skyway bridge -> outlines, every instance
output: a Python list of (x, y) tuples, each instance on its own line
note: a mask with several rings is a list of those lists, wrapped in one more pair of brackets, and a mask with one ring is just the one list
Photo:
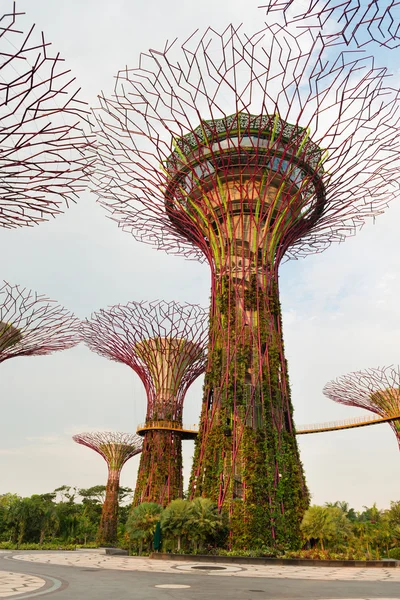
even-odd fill
[[(363, 416), (342, 420), (302, 425), (296, 428), (296, 435), (303, 435), (348, 429), (374, 425), (400, 420), (400, 412), (386, 417), (381, 417), (374, 415), (369, 417)], [(180, 424), (175, 422), (165, 421), (152, 421), (152, 422), (140, 424), (137, 428), (137, 433), (142, 436), (149, 430), (158, 430), (171, 431), (181, 434), (183, 439), (195, 439), (198, 434), (198, 426), (195, 424)]]

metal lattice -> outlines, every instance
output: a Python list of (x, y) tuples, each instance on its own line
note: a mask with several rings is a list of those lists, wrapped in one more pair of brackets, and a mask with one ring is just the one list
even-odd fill
[(84, 134), (82, 127), (88, 116), (87, 104), (79, 99), (79, 89), (74, 89), (74, 80), (59, 54), (53, 51), (43, 35), (32, 26), (27, 33), (18, 28), (23, 13), (17, 12), (15, 2), (11, 12), (3, 15), (0, 20), (0, 227), (11, 228), (35, 224), (63, 212), (63, 207), (76, 200), (78, 193), (85, 188), (92, 160), (91, 139)]
[(97, 538), (98, 543), (104, 545), (114, 545), (117, 541), (118, 511), (119, 507), (118, 502), (118, 495), (120, 483), (120, 473), (125, 463), (132, 457), (140, 453), (142, 449), (142, 441), (140, 437), (134, 434), (117, 432), (86, 432), (72, 436), (76, 443), (86, 446), (95, 451), (103, 457), (107, 464), (108, 468), (108, 476), (105, 500), (103, 505), (102, 512)]
[(284, 351), (277, 268), (282, 260), (318, 252), (354, 233), (367, 219), (382, 212), (389, 201), (399, 196), (399, 96), (386, 72), (360, 50), (342, 45), (332, 46), (319, 29), (297, 30), (272, 24), (250, 37), (231, 25), (221, 33), (211, 29), (193, 35), (179, 48), (175, 43), (142, 55), (138, 68), (119, 71), (113, 98), (100, 97), (100, 106), (94, 112), (97, 123), (98, 156), (93, 183), (100, 200), (123, 229), (158, 248), (209, 262), (212, 282), (210, 336), (201, 418), (190, 484), (190, 496), (208, 496), (230, 515), (231, 543), (251, 548), (255, 543), (285, 547), (301, 542), (300, 524), (309, 499), (295, 437), (287, 366)]
[(43, 355), (73, 347), (80, 341), (80, 322), (74, 315), (45, 296), (17, 285), (13, 286), (5, 282), (0, 289), (0, 362), (16, 356)]
[(182, 415), (184, 398), (189, 387), (205, 368), (205, 349), (207, 341), (207, 313), (197, 305), (179, 305), (173, 302), (132, 302), (125, 306), (120, 305), (101, 310), (83, 324), (82, 329), (83, 339), (91, 350), (112, 360), (126, 364), (134, 370), (143, 382), (147, 397), (146, 423), (140, 429), (144, 436), (144, 440), (134, 502), (153, 501), (165, 504), (182, 494), (182, 439), (185, 435), (182, 424)]
[(283, 13), (286, 24), (296, 24), (300, 28), (319, 27), (329, 44), (337, 44), (343, 41), (348, 45), (354, 41), (358, 47), (363, 47), (371, 42), (375, 42), (389, 49), (398, 48), (400, 44), (400, 2), (396, 0), (369, 0), (365, 3), (358, 0), (309, 0), (308, 4), (291, 0), (271, 0), (266, 4), (260, 7), (266, 9), (267, 15), (273, 14), (279, 16)]
[[(330, 382), (324, 387), (323, 392), (330, 399), (341, 404), (367, 409), (383, 418), (396, 417), (400, 412), (400, 367), (389, 366), (381, 368), (372, 368), (362, 371), (354, 372), (340, 377), (336, 380)], [(389, 423), (396, 436), (400, 449), (400, 421), (394, 420)]]

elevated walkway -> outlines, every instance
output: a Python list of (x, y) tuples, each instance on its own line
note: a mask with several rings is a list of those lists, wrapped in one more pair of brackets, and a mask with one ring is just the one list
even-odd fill
[[(373, 415), (369, 417), (362, 416), (343, 420), (320, 423), (301, 425), (296, 429), (296, 435), (302, 435), (348, 429), (373, 425), (400, 420), (400, 412), (384, 418)], [(181, 434), (182, 439), (188, 439), (195, 440), (198, 434), (198, 426), (194, 424), (187, 425), (169, 421), (152, 421), (152, 422), (140, 424), (137, 428), (137, 434), (143, 436), (146, 431), (152, 430), (157, 431), (157, 430), (170, 431)]]
[(386, 423), (391, 421), (400, 420), (400, 413), (396, 413), (384, 418), (374, 415), (370, 417), (362, 416), (344, 420), (321, 423), (302, 425), (297, 428), (296, 433), (297, 435), (301, 435), (324, 432), (368, 426), (382, 423)]
[(198, 428), (196, 424), (180, 424), (176, 422), (170, 421), (151, 421), (147, 423), (143, 423), (138, 426), (136, 433), (142, 437), (148, 431), (169, 431), (175, 433), (179, 433), (182, 439), (188, 439), (195, 440), (198, 434)]

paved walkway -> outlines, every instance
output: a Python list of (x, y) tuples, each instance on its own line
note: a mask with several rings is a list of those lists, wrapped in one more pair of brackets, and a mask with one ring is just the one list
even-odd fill
[(101, 553), (91, 552), (39, 552), (32, 554), (27, 553), (14, 555), (14, 559), (33, 563), (46, 564), (95, 569), (104, 569), (126, 571), (138, 571), (160, 573), (191, 574), (203, 572), (211, 575), (229, 577), (250, 577), (313, 580), (400, 583), (400, 568), (360, 568), (273, 566), (263, 566), (243, 564), (228, 565), (205, 563), (164, 561), (138, 557), (107, 556)]
[(4, 571), (0, 571), (0, 598), (8, 598), (18, 594), (26, 593), (35, 591), (41, 588), (46, 584), (45, 580), (39, 577), (31, 575)]

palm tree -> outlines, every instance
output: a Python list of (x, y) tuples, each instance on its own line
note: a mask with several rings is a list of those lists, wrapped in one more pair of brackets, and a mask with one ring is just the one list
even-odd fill
[(218, 512), (217, 505), (213, 503), (210, 499), (198, 497), (192, 501), (190, 510), (191, 514), (189, 522), (190, 528), (190, 535), (194, 542), (196, 551), (199, 544), (201, 548), (208, 537), (215, 537), (223, 525), (222, 521), (222, 517)]
[(351, 524), (342, 509), (336, 506), (321, 506), (313, 505), (305, 512), (301, 526), (304, 537), (308, 540), (314, 539), (318, 539), (322, 550), (326, 550), (324, 542), (328, 542), (332, 540), (336, 540), (336, 545), (351, 535)]
[(189, 532), (189, 523), (192, 517), (192, 504), (190, 501), (181, 499), (174, 500), (166, 507), (161, 516), (161, 528), (163, 535), (177, 539), (177, 550), (181, 551), (181, 541), (183, 536), (187, 536)]
[(160, 515), (163, 509), (161, 506), (155, 503), (142, 503), (132, 509), (127, 521), (126, 528), (131, 540), (139, 541), (139, 552), (142, 553), (143, 549), (143, 544), (147, 543), (147, 549), (150, 551), (157, 523), (160, 519)]

